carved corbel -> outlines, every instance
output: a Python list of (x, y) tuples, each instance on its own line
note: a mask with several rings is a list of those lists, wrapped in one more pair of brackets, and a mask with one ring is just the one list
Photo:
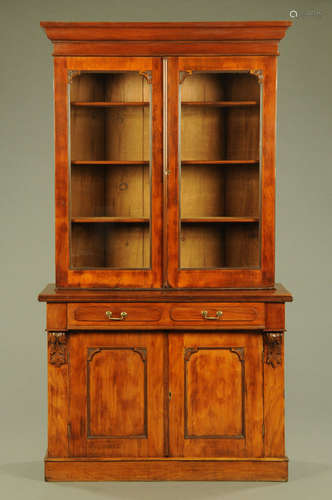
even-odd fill
[(180, 85), (182, 84), (187, 77), (192, 75), (193, 71), (191, 70), (182, 70), (184, 71), (180, 71), (179, 84)]
[(256, 69), (254, 70), (250, 70), (249, 73), (257, 77), (259, 85), (261, 85), (263, 82), (264, 78), (263, 71), (260, 69)]
[(281, 365), (282, 361), (282, 338), (283, 332), (279, 331), (280, 332), (274, 332), (270, 331), (264, 333), (265, 358), (265, 363), (271, 365), (274, 369), (277, 365)]
[(49, 357), (49, 363), (54, 365), (57, 367), (67, 363), (67, 336), (66, 332), (48, 332)]
[(184, 358), (185, 362), (188, 362), (193, 354), (197, 353), (199, 350), (199, 348), (197, 347), (189, 347), (184, 350)]
[(71, 85), (74, 78), (80, 75), (81, 73), (81, 71), (77, 70), (78, 71), (74, 70), (69, 70), (68, 73), (68, 84)]
[(149, 69), (148, 71), (139, 71), (139, 74), (145, 78), (148, 84), (152, 84), (152, 73)]
[(235, 354), (237, 355), (240, 362), (243, 362), (244, 360), (244, 349), (242, 348), (229, 348), (230, 352)]

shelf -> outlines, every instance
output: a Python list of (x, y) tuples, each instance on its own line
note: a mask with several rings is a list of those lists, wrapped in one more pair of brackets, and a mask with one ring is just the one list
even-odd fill
[(220, 165), (224, 166), (231, 165), (258, 165), (260, 161), (256, 160), (186, 160), (181, 162), (181, 165)]
[(259, 102), (255, 101), (182, 101), (181, 104), (187, 106), (200, 106), (221, 107), (244, 107), (257, 106)]
[(186, 217), (181, 219), (181, 223), (250, 223), (257, 222), (259, 221), (259, 217), (240, 217), (221, 216), (219, 217), (196, 217), (190, 218)]
[(120, 161), (122, 160), (116, 161), (97, 161), (93, 160), (89, 161), (76, 161), (71, 161), (71, 165), (88, 166), (122, 166), (120, 165), (128, 166), (149, 165), (149, 161), (140, 161), (142, 160), (134, 161)]
[[(126, 107), (130, 106), (134, 107), (145, 106), (149, 106), (150, 102), (148, 101), (134, 101), (124, 102), (120, 101), (118, 102), (86, 101), (72, 101), (70, 106), (79, 107), (93, 107), (97, 108), (120, 107)], [(182, 101), (181, 105), (188, 106), (194, 106), (225, 107), (250, 107), (259, 105), (257, 101)]]
[(72, 223), (126, 223), (130, 224), (131, 223), (148, 223), (150, 219), (146, 217), (120, 217), (96, 216), (94, 217), (74, 217), (71, 219)]
[(122, 107), (127, 107), (129, 106), (134, 107), (145, 106), (149, 106), (150, 103), (148, 101), (144, 101), (120, 102), (98, 102), (100, 101), (95, 102), (73, 101), (72, 103), (71, 101), (71, 106), (78, 107), (88, 107), (101, 108)]

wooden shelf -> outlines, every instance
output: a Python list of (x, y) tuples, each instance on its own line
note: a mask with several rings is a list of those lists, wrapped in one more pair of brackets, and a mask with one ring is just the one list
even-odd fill
[(71, 219), (73, 223), (130, 223), (148, 223), (150, 219), (146, 217), (119, 217), (97, 216), (95, 217), (74, 217)]
[(143, 161), (139, 160), (135, 161), (120, 161), (122, 160), (116, 161), (106, 161), (108, 160), (102, 161), (97, 161), (93, 160), (89, 161), (90, 160), (84, 161), (76, 161), (71, 161), (71, 165), (88, 166), (119, 166), (123, 165), (124, 166), (128, 166), (149, 165), (149, 161)]
[(235, 165), (258, 165), (260, 161), (256, 160), (186, 160), (181, 162), (181, 165), (220, 165), (225, 166), (230, 165), (228, 166)]
[(121, 102), (123, 101), (115, 102), (104, 102), (98, 101), (94, 102), (74, 101), (72, 103), (71, 101), (71, 106), (78, 107), (88, 107), (101, 108), (122, 107), (132, 107), (149, 106), (149, 101), (144, 101)]
[(259, 221), (259, 217), (239, 217), (221, 216), (219, 217), (196, 217), (190, 218), (186, 217), (181, 219), (181, 223), (250, 223), (257, 222)]
[(242, 107), (257, 106), (259, 102), (255, 101), (182, 101), (181, 104), (187, 106), (200, 106), (221, 107)]

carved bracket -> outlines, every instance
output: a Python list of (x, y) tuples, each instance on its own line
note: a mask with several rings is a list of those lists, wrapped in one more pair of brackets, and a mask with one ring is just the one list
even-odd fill
[(179, 85), (181, 85), (187, 77), (192, 75), (193, 71), (191, 70), (183, 70), (185, 71), (180, 71), (179, 81)]
[(139, 354), (143, 362), (147, 361), (146, 360), (146, 356), (147, 354), (146, 352), (146, 348), (136, 347), (132, 349), (134, 350), (133, 351), (138, 354)]
[(139, 74), (145, 78), (148, 84), (152, 84), (152, 73), (149, 69), (148, 71), (139, 71)]
[(88, 351), (88, 356), (87, 361), (90, 362), (91, 362), (93, 358), (97, 353), (101, 352), (101, 349), (99, 348), (89, 348)]
[(48, 332), (49, 358), (49, 363), (54, 365), (57, 367), (67, 363), (67, 336), (65, 332)]
[(264, 334), (265, 356), (265, 363), (271, 365), (274, 369), (277, 365), (281, 365), (282, 361), (282, 338), (283, 332), (268, 332)]
[(74, 70), (69, 70), (68, 73), (68, 83), (70, 86), (74, 78), (80, 75), (81, 73), (81, 71), (77, 70), (78, 71)]
[(264, 78), (263, 71), (261, 69), (258, 69), (254, 70), (250, 70), (249, 73), (257, 77), (259, 85), (261, 85), (263, 82)]
[(237, 355), (241, 363), (242, 362), (244, 361), (244, 349), (242, 348), (230, 348), (230, 352), (231, 352)]
[(189, 347), (184, 350), (184, 359), (187, 363), (190, 360), (191, 356), (199, 351), (199, 348), (197, 347)]

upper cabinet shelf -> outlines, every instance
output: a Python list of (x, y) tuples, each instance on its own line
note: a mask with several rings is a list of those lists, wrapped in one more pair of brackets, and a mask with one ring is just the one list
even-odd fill
[(115, 217), (105, 216), (99, 217), (95, 216), (93, 217), (73, 217), (72, 220), (73, 223), (126, 223), (130, 224), (147, 223), (149, 222), (149, 218), (145, 217)]
[[(115, 102), (89, 101), (72, 101), (70, 105), (77, 107), (105, 108), (116, 107), (122, 107), (149, 106), (150, 103), (147, 101), (142, 102), (142, 101)], [(259, 103), (255, 101), (183, 101), (181, 105), (188, 106), (195, 106), (202, 107), (200, 106), (221, 107), (240, 107), (257, 106)]]
[(181, 221), (183, 223), (248, 223), (257, 222), (259, 221), (259, 217), (251, 217), (241, 216), (237, 217), (225, 216), (216, 216), (214, 217), (202, 217), (182, 218)]
[(132, 166), (145, 165), (149, 165), (149, 161), (139, 160), (135, 161), (113, 160), (102, 160), (98, 161), (94, 160), (86, 160), (82, 161), (74, 160), (70, 162), (72, 165), (83, 166)]
[(257, 106), (260, 104), (256, 101), (253, 100), (249, 101), (182, 101), (182, 105), (187, 106), (197, 106), (202, 107), (200, 106), (219, 107), (244, 107)]
[(96, 102), (88, 101), (73, 101), (72, 100), (71, 105), (75, 107), (82, 107), (101, 108), (124, 107), (136, 107), (149, 106), (149, 102), (143, 101), (128, 101), (110, 102), (94, 101)]
[(258, 165), (260, 161), (256, 160), (183, 160), (180, 165), (219, 165), (223, 166), (240, 165)]

